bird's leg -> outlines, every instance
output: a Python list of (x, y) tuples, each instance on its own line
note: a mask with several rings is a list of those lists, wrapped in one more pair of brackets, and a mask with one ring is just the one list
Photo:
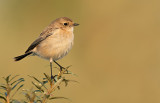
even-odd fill
[(50, 63), (51, 75), (51, 79), (55, 79), (54, 78), (52, 74), (52, 61), (53, 63), (52, 59), (50, 59)]
[(64, 67), (59, 64), (55, 61), (54, 62), (60, 67), (60, 71), (61, 73), (62, 69), (66, 69)]
[(50, 62), (51, 74), (51, 79), (53, 79), (54, 78), (52, 74), (52, 62)]

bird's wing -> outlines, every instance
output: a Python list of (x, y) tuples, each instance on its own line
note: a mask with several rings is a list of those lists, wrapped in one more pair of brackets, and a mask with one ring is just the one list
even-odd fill
[(54, 30), (52, 28), (52, 33), (51, 31), (50, 33), (51, 29), (47, 29), (47, 30), (41, 33), (39, 37), (39, 38), (36, 39), (29, 47), (25, 52), (26, 53), (34, 49), (37, 45), (48, 37), (52, 35), (53, 35)]

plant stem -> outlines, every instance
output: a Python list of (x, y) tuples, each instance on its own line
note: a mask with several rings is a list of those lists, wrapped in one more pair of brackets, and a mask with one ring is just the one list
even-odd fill
[(8, 94), (6, 98), (7, 102), (8, 103), (10, 103), (9, 96)]
[(64, 78), (60, 78), (53, 86), (54, 87), (52, 87), (48, 90), (47, 94), (44, 94), (44, 99), (43, 97), (42, 103), (46, 103), (47, 99), (49, 98), (48, 95), (50, 96), (52, 92), (56, 89), (56, 87), (60, 85), (60, 84)]

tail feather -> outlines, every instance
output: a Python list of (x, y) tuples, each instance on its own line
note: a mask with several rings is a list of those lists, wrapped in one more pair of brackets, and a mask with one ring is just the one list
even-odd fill
[(31, 54), (32, 54), (32, 52), (28, 52), (24, 54), (16, 57), (14, 57), (15, 62), (16, 61), (18, 61), (22, 59)]

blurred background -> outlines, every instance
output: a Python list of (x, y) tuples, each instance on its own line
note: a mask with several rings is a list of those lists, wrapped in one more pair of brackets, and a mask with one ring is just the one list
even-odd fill
[[(81, 25), (74, 29), (75, 39), (74, 47), (68, 55), (57, 62), (64, 66), (73, 65), (70, 69), (72, 72), (78, 75), (77, 77), (71, 75), (67, 77), (76, 80), (81, 83), (70, 83), (68, 87), (62, 86), (60, 91), (56, 91), (55, 96), (63, 96), (71, 99), (73, 103), (160, 103), (160, 12), (159, 0), (112, 0), (114, 1), (100, 0), (96, 1), (90, 0), (40, 0), (0, 0), (0, 66), (0, 77), (7, 76), (10, 74), (14, 75), (19, 74), (26, 79), (25, 86), (24, 88), (31, 88), (32, 86), (31, 81), (33, 80), (26, 75), (32, 75), (38, 78), (42, 78), (44, 73), (50, 74), (49, 62), (36, 57), (30, 57), (18, 62), (13, 62), (13, 57), (23, 54), (28, 47), (39, 35), (44, 28), (54, 19), (65, 16), (70, 18), (75, 22), (79, 23)], [(56, 103), (67, 103), (70, 101), (62, 100), (56, 100)], [(1, 78), (0, 83), (5, 82)], [(17, 96), (16, 98), (21, 98)]]

